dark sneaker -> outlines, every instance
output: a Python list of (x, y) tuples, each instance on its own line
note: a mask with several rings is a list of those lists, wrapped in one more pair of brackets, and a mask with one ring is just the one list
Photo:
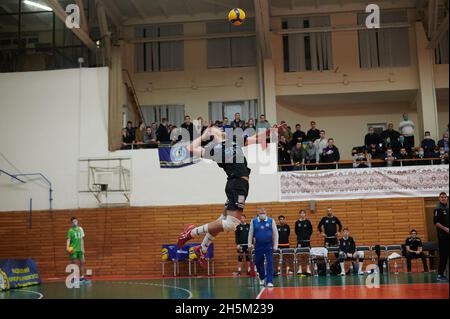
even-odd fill
[(448, 282), (448, 278), (446, 276), (442, 275), (438, 275), (437, 278), (438, 281), (447, 282)]

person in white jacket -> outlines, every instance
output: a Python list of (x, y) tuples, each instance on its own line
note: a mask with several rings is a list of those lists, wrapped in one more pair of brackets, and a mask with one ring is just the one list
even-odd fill
[(400, 122), (399, 127), (400, 132), (405, 138), (405, 144), (406, 142), (408, 152), (410, 152), (413, 147), (414, 149), (415, 145), (414, 133), (415, 131), (415, 126), (414, 122), (409, 119), (409, 115), (405, 112), (403, 115), (403, 121)]
[[(274, 266), (273, 265), (273, 250), (278, 250), (278, 232), (275, 220), (267, 216), (267, 212), (265, 208), (261, 208), (258, 212), (258, 216), (251, 221), (248, 240), (248, 247), (252, 249), (254, 241), (255, 253), (255, 265), (259, 274), (260, 284), (265, 285), (270, 288), (273, 287)], [(264, 266), (264, 259), (266, 259), (266, 270)]]
[(320, 157), (323, 152), (323, 151), (328, 145), (328, 139), (326, 138), (326, 134), (324, 130), (321, 130), (320, 133), (320, 138), (315, 141), (314, 143), (316, 150), (316, 163), (319, 163), (320, 161)]

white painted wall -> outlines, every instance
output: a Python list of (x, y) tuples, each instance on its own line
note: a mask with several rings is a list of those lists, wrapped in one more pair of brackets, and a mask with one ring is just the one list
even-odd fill
[[(222, 170), (215, 164), (202, 163), (181, 169), (160, 169), (157, 150), (120, 151), (113, 153), (108, 152), (107, 134), (108, 118), (108, 70), (104, 68), (92, 69), (0, 74), (0, 152), (0, 168), (8, 172), (18, 174), (18, 170), (24, 173), (40, 172), (47, 176), (53, 184), (54, 192), (54, 209), (69, 209), (81, 207), (97, 207), (97, 202), (91, 194), (78, 194), (78, 159), (91, 157), (130, 157), (132, 161), (132, 183), (131, 206), (182, 205), (224, 203), (226, 199), (224, 192), (226, 177)], [(0, 211), (18, 211), (27, 210), (29, 198), (33, 198), (33, 209), (49, 209), (48, 189), (38, 181), (19, 184), (2, 175), (0, 179)], [(276, 173), (267, 175), (260, 174), (259, 167), (252, 164), (251, 194), (248, 200), (252, 202), (278, 201), (278, 179)]]

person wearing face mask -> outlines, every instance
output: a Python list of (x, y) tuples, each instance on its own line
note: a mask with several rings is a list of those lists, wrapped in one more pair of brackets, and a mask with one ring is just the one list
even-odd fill
[(392, 141), (391, 146), (391, 147), (393, 150), (395, 155), (398, 156), (400, 152), (400, 149), (403, 148), (407, 149), (407, 145), (405, 141), (405, 136), (401, 135), (400, 135), (398, 139), (394, 141)]
[[(278, 249), (278, 239), (279, 237), (276, 223), (272, 218), (268, 217), (265, 207), (258, 210), (258, 216), (251, 221), (248, 239), (248, 247), (252, 249), (254, 241), (255, 257), (255, 265), (259, 275), (260, 285), (265, 285), (270, 288), (273, 287), (274, 268), (273, 263), (273, 251)], [(264, 259), (266, 259), (266, 269), (264, 266)]]
[(424, 152), (424, 157), (427, 158), (432, 158), (436, 156), (436, 142), (432, 139), (431, 134), (428, 130), (424, 134), (424, 138), (422, 142), (421, 143), (421, 147), (423, 148)]
[(384, 157), (384, 159), (386, 163), (386, 167), (390, 167), (394, 166), (396, 159), (397, 159), (392, 149), (388, 148)]
[(436, 207), (434, 211), (434, 222), (437, 232), (438, 236), (439, 254), (439, 259), (440, 259), (438, 271), (438, 281), (447, 281), (448, 283), (448, 278), (444, 275), (447, 265), (449, 254), (449, 214), (448, 197), (445, 192), (441, 192), (439, 196), (439, 202)]
[(449, 153), (449, 135), (448, 133), (444, 133), (442, 139), (438, 141), (438, 147), (440, 148), (444, 148), (444, 151), (447, 153)]
[(83, 267), (85, 263), (84, 248), (84, 240), (85, 234), (83, 228), (79, 226), (77, 217), (71, 217), (71, 227), (67, 233), (66, 251), (69, 253), (69, 257), (72, 264), (77, 264), (79, 268), (80, 272), (80, 276), (79, 280), (84, 281), (83, 271)]
[(414, 157), (414, 159), (418, 159), (418, 161), (414, 162), (414, 165), (427, 165), (431, 162), (425, 161), (424, 162), (425, 156), (425, 152), (423, 148), (421, 147), (415, 152)]
[(400, 122), (399, 127), (400, 132), (405, 138), (405, 147), (409, 150), (415, 146), (414, 134), (415, 126), (414, 122), (409, 119), (409, 115), (405, 112), (403, 115), (403, 121)]

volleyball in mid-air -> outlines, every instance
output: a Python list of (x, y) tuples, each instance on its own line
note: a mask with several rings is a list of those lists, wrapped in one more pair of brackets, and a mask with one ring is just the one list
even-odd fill
[(229, 13), (228, 18), (231, 24), (232, 24), (235, 26), (239, 26), (244, 23), (244, 22), (246, 18), (246, 14), (242, 9), (238, 8), (233, 8)]

